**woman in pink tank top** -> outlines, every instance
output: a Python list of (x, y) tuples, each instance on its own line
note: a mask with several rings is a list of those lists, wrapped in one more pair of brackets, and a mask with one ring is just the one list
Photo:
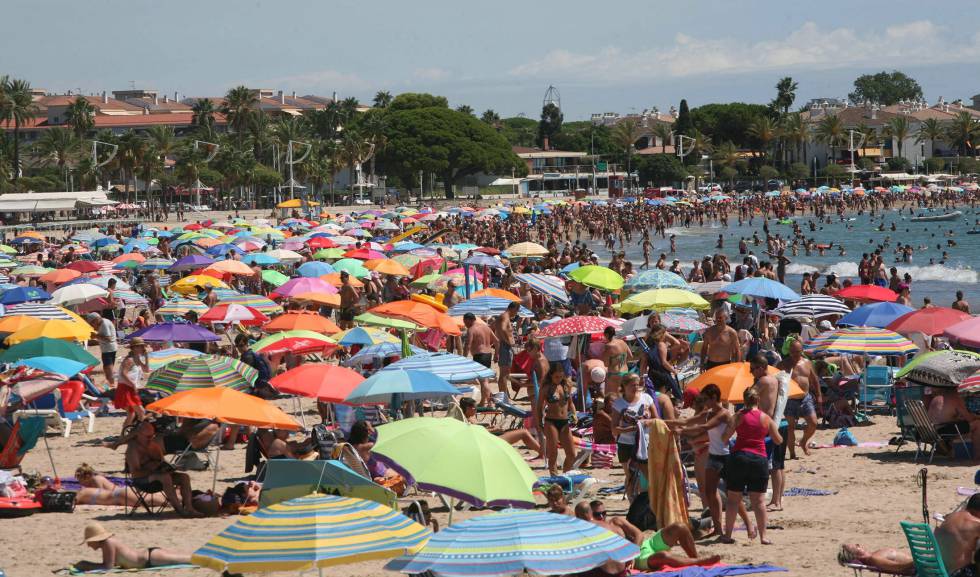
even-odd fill
[(762, 544), (772, 544), (766, 537), (767, 514), (764, 501), (769, 475), (769, 469), (765, 443), (767, 433), (776, 445), (781, 444), (782, 440), (776, 424), (768, 415), (757, 408), (759, 398), (758, 393), (754, 388), (749, 388), (743, 395), (744, 409), (737, 414), (733, 425), (729, 425), (724, 436), (725, 442), (737, 433), (735, 445), (726, 468), (726, 477), (727, 505), (725, 513), (725, 534), (720, 541), (726, 543), (734, 543), (732, 536), (737, 511), (744, 492), (748, 491), (751, 508), (755, 514), (759, 537)]

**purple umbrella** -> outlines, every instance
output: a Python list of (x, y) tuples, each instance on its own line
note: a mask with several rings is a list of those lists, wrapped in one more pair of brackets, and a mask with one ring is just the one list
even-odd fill
[(313, 277), (298, 277), (288, 281), (273, 291), (279, 295), (289, 297), (310, 292), (330, 294), (337, 294), (339, 291), (334, 286), (319, 278)]
[(180, 342), (184, 343), (216, 341), (221, 340), (219, 336), (199, 325), (188, 323), (159, 323), (137, 331), (128, 336), (126, 340), (139, 337), (148, 342)]
[(207, 266), (212, 264), (216, 261), (204, 255), (187, 255), (171, 265), (168, 270), (174, 271), (191, 270)]

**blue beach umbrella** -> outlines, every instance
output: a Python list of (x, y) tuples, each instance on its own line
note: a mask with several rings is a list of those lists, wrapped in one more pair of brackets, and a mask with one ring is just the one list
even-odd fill
[(257, 252), (245, 255), (242, 259), (242, 262), (251, 265), (267, 266), (272, 265), (280, 264), (280, 260), (266, 253)]
[(15, 363), (15, 366), (24, 366), (69, 377), (76, 375), (88, 366), (86, 363), (81, 362), (71, 359), (54, 356), (41, 356), (24, 359)]
[(633, 292), (640, 292), (655, 289), (673, 288), (688, 289), (688, 283), (680, 276), (674, 273), (668, 271), (657, 269), (642, 271), (630, 278), (625, 284), (625, 288)]
[[(503, 298), (489, 296), (473, 297), (450, 308), (448, 312), (450, 316), (458, 317), (470, 313), (479, 316), (491, 316), (501, 314), (509, 305), (513, 301)], [(519, 316), (529, 318), (533, 318), (534, 314), (529, 310), (522, 306), (519, 308)]]
[(462, 394), (445, 379), (437, 375), (420, 371), (410, 370), (387, 370), (378, 372), (368, 378), (349, 394), (344, 402), (352, 404), (375, 404), (379, 403), (390, 404), (394, 396), (401, 400), (418, 400), (435, 398)]
[(52, 298), (48, 292), (38, 287), (19, 287), (4, 291), (0, 298), (0, 304), (7, 305), (17, 304), (34, 301), (46, 301)]
[(863, 326), (879, 328), (885, 328), (893, 321), (899, 317), (915, 310), (907, 306), (895, 303), (885, 302), (879, 302), (862, 306), (849, 313), (840, 319), (837, 323), (838, 326)]
[(762, 277), (750, 277), (722, 287), (720, 290), (732, 294), (737, 294), (763, 298), (771, 298), (786, 301), (794, 301), (802, 298), (798, 294), (784, 284)]
[(318, 261), (312, 261), (301, 264), (297, 269), (297, 272), (303, 277), (319, 277), (323, 275), (336, 272), (332, 266), (324, 262)]
[(392, 371), (420, 371), (441, 377), (450, 383), (463, 383), (494, 376), (495, 372), (481, 364), (468, 358), (453, 354), (440, 352), (433, 353), (423, 352), (399, 360), (382, 369), (382, 373)]
[[(382, 359), (393, 356), (402, 356), (402, 343), (383, 342), (363, 348), (354, 355), (342, 363), (345, 366), (355, 366), (373, 362), (376, 359)], [(425, 352), (424, 349), (414, 346), (410, 346), (410, 351), (413, 355)]]

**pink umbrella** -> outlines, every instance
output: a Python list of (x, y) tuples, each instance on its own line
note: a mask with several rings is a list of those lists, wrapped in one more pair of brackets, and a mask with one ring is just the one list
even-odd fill
[(971, 318), (955, 324), (947, 328), (944, 332), (944, 336), (954, 342), (971, 347), (980, 347), (980, 317), (971, 317)]
[(563, 319), (550, 324), (538, 332), (539, 338), (553, 338), (584, 334), (594, 334), (603, 332), (606, 327), (616, 327), (619, 323), (612, 320), (601, 317), (593, 316), (575, 316)]
[(289, 297), (311, 292), (315, 293), (336, 294), (340, 292), (336, 287), (317, 277), (300, 277), (291, 279), (275, 290), (273, 294)]

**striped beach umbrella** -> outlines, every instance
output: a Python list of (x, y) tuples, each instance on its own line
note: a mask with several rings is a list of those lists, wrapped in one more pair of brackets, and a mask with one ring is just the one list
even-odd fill
[(221, 572), (248, 573), (280, 571), (302, 571), (364, 561), (389, 558), (419, 551), (432, 534), (429, 530), (385, 505), (361, 499), (328, 495), (310, 495), (263, 507), (252, 514), (241, 518), (210, 540), (193, 554), (192, 563)]
[(680, 276), (674, 273), (668, 271), (657, 269), (652, 269), (638, 273), (625, 282), (625, 288), (633, 292), (639, 292), (652, 289), (673, 288), (688, 289), (688, 283)]
[(818, 294), (808, 294), (798, 300), (782, 304), (773, 311), (783, 318), (799, 319), (804, 317), (816, 319), (821, 317), (847, 314), (852, 311), (840, 300), (828, 295)]
[(617, 327), (622, 324), (602, 317), (594, 316), (573, 316), (556, 321), (543, 328), (538, 335), (541, 338), (555, 338), (576, 335), (602, 333), (606, 327)]
[(196, 312), (199, 316), (208, 311), (208, 306), (201, 301), (195, 299), (177, 298), (168, 301), (156, 311), (159, 316), (172, 318), (182, 316), (191, 311)]
[(142, 270), (165, 270), (170, 268), (175, 264), (175, 260), (159, 257), (147, 259), (137, 267)]
[(21, 315), (33, 317), (43, 320), (75, 320), (65, 309), (51, 304), (35, 302), (25, 302), (12, 305), (7, 305), (3, 306), (3, 316), (12, 315)]
[(174, 361), (151, 374), (147, 382), (147, 388), (168, 394), (193, 389), (222, 386), (242, 391), (250, 389), (259, 375), (256, 369), (236, 359), (220, 355), (206, 354)]
[(914, 343), (891, 330), (869, 327), (853, 327), (839, 329), (820, 334), (804, 346), (808, 354), (850, 354), (873, 355), (902, 355), (912, 353), (918, 350)]
[(219, 304), (238, 304), (251, 307), (268, 316), (278, 314), (283, 312), (282, 306), (264, 296), (242, 293), (228, 289), (216, 289), (214, 292), (218, 297)]
[(570, 298), (565, 288), (565, 284), (563, 280), (556, 276), (537, 273), (524, 273), (515, 275), (518, 281), (526, 283), (533, 290), (551, 298), (563, 304), (569, 304)]
[[(490, 296), (481, 296), (464, 301), (450, 308), (447, 312), (450, 316), (458, 317), (470, 313), (479, 316), (488, 316), (499, 315), (505, 311), (512, 301), (508, 299)], [(522, 317), (533, 318), (534, 314), (522, 305), (519, 310), (518, 315)]]
[(367, 327), (355, 327), (336, 334), (332, 336), (340, 346), (346, 346), (359, 345), (368, 346), (381, 343), (400, 343), (399, 339), (393, 335), (377, 328)]
[(434, 535), (419, 553), (398, 558), (385, 565), (388, 569), (410, 574), (432, 572), (437, 575), (467, 577), (489, 577), (526, 574), (550, 575), (573, 574), (587, 571), (611, 561), (625, 563), (639, 555), (639, 547), (606, 529), (571, 516), (539, 511), (525, 511), (512, 509), (469, 519), (445, 528)]
[(115, 298), (127, 306), (145, 306), (149, 304), (149, 300), (145, 297), (131, 290), (116, 290), (114, 294)]
[(474, 381), (478, 379), (494, 377), (495, 371), (469, 358), (454, 354), (442, 352), (429, 353), (425, 352), (401, 359), (385, 367), (382, 371), (407, 370), (424, 371), (441, 377), (450, 383), (461, 383)]
[(155, 371), (175, 361), (197, 357), (205, 354), (196, 350), (174, 347), (148, 352), (149, 367), (151, 371)]

